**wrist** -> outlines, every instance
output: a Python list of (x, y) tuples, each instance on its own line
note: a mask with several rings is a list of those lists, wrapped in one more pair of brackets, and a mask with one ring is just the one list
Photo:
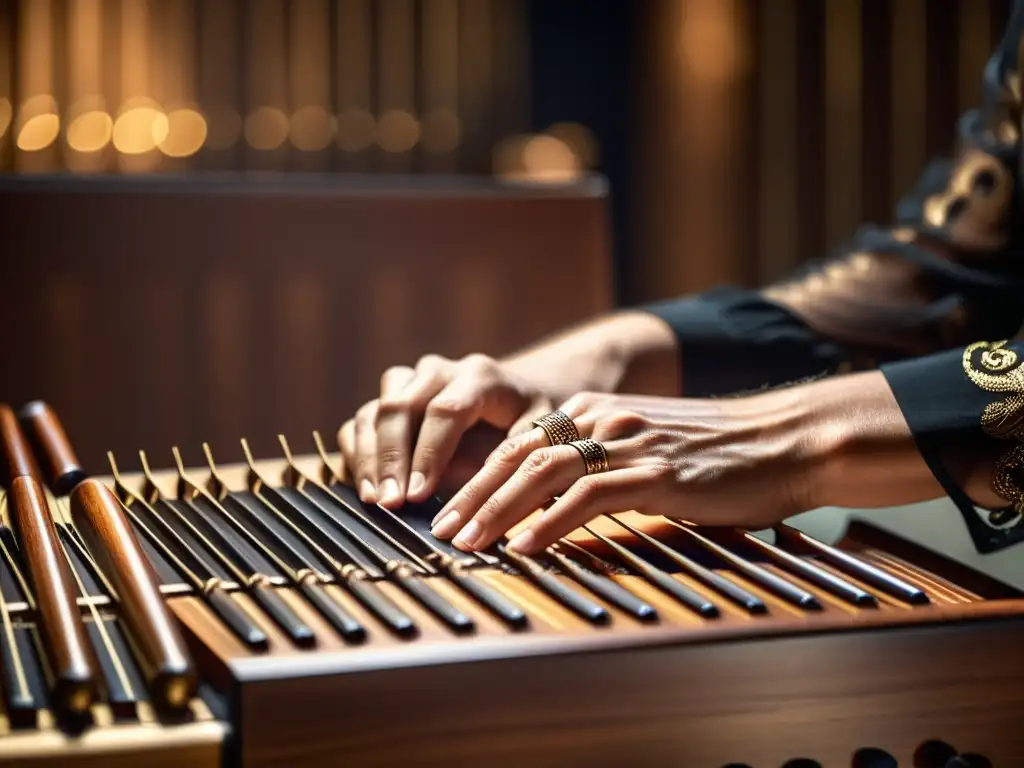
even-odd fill
[(556, 402), (561, 402), (579, 392), (628, 392), (653, 395), (678, 396), (680, 389), (679, 362), (674, 333), (659, 317), (640, 311), (624, 311), (603, 317), (502, 359), (501, 364), (513, 375), (536, 387)]
[(827, 506), (862, 508), (899, 505), (938, 497), (942, 491), (920, 453), (900, 408), (882, 372), (874, 371), (835, 377), (756, 396), (776, 411), (787, 415), (781, 426), (786, 431), (793, 460), (787, 463), (788, 476), (801, 509), (811, 509)]

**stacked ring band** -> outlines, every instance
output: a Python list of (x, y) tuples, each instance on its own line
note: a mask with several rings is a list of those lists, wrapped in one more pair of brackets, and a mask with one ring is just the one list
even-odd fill
[(586, 469), (586, 474), (589, 475), (607, 471), (609, 466), (606, 450), (602, 444), (589, 438), (577, 440), (570, 443), (573, 447), (577, 449), (583, 458)]
[(564, 445), (580, 440), (580, 435), (573, 420), (562, 411), (556, 410), (535, 420), (533, 424), (543, 429), (552, 445)]

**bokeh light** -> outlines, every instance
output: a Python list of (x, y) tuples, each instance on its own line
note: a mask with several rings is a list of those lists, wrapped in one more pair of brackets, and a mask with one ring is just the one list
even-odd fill
[(168, 118), (154, 101), (147, 99), (138, 99), (125, 103), (113, 125), (112, 140), (115, 147), (120, 153), (127, 155), (140, 155), (152, 151), (167, 138), (169, 127)]
[(40, 94), (26, 100), (19, 111), (17, 133), (17, 145), (20, 150), (27, 152), (39, 151), (51, 146), (60, 134), (60, 120), (55, 99), (47, 94)]
[(206, 120), (201, 113), (192, 108), (181, 108), (170, 111), (167, 115), (168, 130), (165, 137), (158, 144), (162, 153), (169, 157), (181, 158), (193, 155), (203, 146), (208, 133)]
[(246, 119), (244, 132), (246, 140), (251, 147), (258, 150), (269, 151), (277, 149), (287, 140), (289, 133), (289, 121), (287, 116), (282, 110), (269, 106), (261, 106), (252, 112)]
[(293, 146), (302, 151), (320, 151), (330, 145), (335, 131), (335, 118), (321, 106), (309, 105), (296, 110), (291, 117), (289, 137)]
[(379, 144), (385, 151), (393, 153), (401, 153), (410, 151), (419, 141), (421, 132), (419, 123), (413, 115), (405, 111), (399, 110), (392, 110), (383, 115), (380, 120), (378, 128), (377, 140)]

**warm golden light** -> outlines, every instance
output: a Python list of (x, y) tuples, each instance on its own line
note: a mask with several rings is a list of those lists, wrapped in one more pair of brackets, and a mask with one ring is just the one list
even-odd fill
[(552, 125), (545, 133), (561, 141), (570, 148), (577, 159), (580, 168), (593, 168), (597, 166), (599, 159), (598, 143), (593, 133), (583, 124), (567, 122)]
[(250, 146), (259, 150), (274, 150), (281, 146), (288, 137), (289, 131), (289, 120), (283, 111), (274, 107), (262, 106), (253, 111), (245, 121), (245, 137)]
[(17, 143), (18, 148), (27, 152), (42, 150), (51, 145), (56, 139), (60, 130), (60, 124), (59, 117), (54, 113), (40, 115), (27, 119), (18, 134)]
[(207, 123), (203, 115), (194, 109), (188, 108), (179, 108), (169, 112), (167, 116), (167, 132), (162, 141), (158, 142), (159, 149), (165, 156), (178, 158), (192, 156), (202, 147), (207, 136)]
[(393, 153), (400, 153), (410, 151), (420, 139), (420, 126), (415, 117), (407, 112), (400, 110), (392, 110), (381, 117), (378, 130), (377, 141), (385, 151)]
[(77, 152), (90, 153), (101, 151), (111, 141), (113, 130), (113, 119), (105, 111), (96, 109), (82, 112), (68, 124), (66, 139), (69, 147)]
[(289, 136), (292, 144), (298, 149), (304, 151), (317, 151), (325, 149), (331, 143), (335, 130), (335, 119), (325, 109), (319, 106), (311, 105), (296, 110), (291, 119)]
[(216, 150), (225, 150), (235, 145), (242, 133), (243, 127), (243, 120), (236, 111), (226, 106), (210, 108), (208, 115), (208, 131), (206, 141), (207, 147)]
[(19, 149), (26, 152), (40, 151), (50, 146), (58, 138), (60, 131), (60, 119), (57, 113), (57, 106), (53, 97), (45, 94), (31, 97), (22, 104), (18, 117), (18, 124), (16, 144)]
[(738, 39), (738, 22), (736, 4), (722, 0), (688, 0), (683, 18), (683, 27), (681, 31), (681, 55), (685, 64), (696, 78), (708, 86), (721, 83), (736, 76), (746, 64), (742, 47)]
[(530, 138), (523, 150), (523, 165), (527, 179), (537, 181), (561, 183), (573, 180), (580, 172), (578, 159), (569, 146), (563, 141), (553, 136), (541, 135)]
[(443, 109), (436, 109), (427, 114), (423, 119), (422, 140), (424, 148), (429, 152), (440, 154), (453, 151), (458, 145), (461, 137), (461, 125), (459, 119), (451, 110)]
[(167, 116), (151, 100), (141, 99), (130, 102), (123, 107), (113, 125), (112, 140), (115, 148), (124, 155), (144, 154), (153, 150), (166, 139), (169, 128)]
[(12, 109), (10, 101), (5, 98), (0, 98), (0, 140), (4, 137), (11, 121), (12, 115)]
[(336, 141), (339, 147), (346, 152), (357, 152), (364, 151), (370, 147), (375, 140), (377, 127), (376, 122), (371, 114), (365, 110), (353, 108), (345, 111), (338, 118)]

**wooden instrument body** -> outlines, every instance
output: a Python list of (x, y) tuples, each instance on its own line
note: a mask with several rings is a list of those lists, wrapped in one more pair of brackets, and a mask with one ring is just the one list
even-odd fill
[[(845, 768), (858, 748), (879, 747), (907, 766), (923, 741), (943, 740), (964, 753), (982, 754), (996, 766), (1013, 765), (1024, 750), (1018, 715), (1024, 708), (1024, 668), (1019, 664), (1024, 601), (1015, 590), (873, 527), (855, 522), (841, 547), (926, 591), (931, 604), (911, 606), (868, 587), (879, 607), (861, 609), (764, 561), (759, 564), (818, 597), (822, 611), (802, 611), (725, 567), (717, 571), (764, 600), (768, 613), (754, 617), (685, 574), (672, 577), (716, 601), (722, 616), (712, 621), (698, 616), (632, 573), (613, 578), (659, 610), (660, 622), (645, 625), (602, 600), (613, 618), (607, 626), (593, 626), (518, 574), (484, 566), (472, 570), (527, 611), (531, 627), (515, 632), (483, 609), (442, 574), (422, 578), (476, 621), (476, 633), (459, 637), (395, 584), (381, 577), (374, 581), (420, 627), (414, 640), (394, 637), (338, 583), (327, 583), (327, 591), (369, 630), (363, 645), (347, 645), (285, 579), (272, 577), (273, 588), (316, 634), (316, 648), (299, 648), (263, 613), (238, 583), (222, 585), (270, 639), (268, 651), (249, 651), (146, 544), (170, 607), (180, 622), (204, 682), (223, 696), (228, 711), (219, 722), (200, 699), (192, 722), (105, 725), (72, 737), (53, 727), (0, 737), (0, 762), (15, 758), (36, 765), (178, 765), (314, 766), (415, 764), (568, 765), (778, 766), (798, 756)], [(122, 475), (121, 481), (143, 495), (150, 483), (171, 500), (182, 490), (177, 471)], [(224, 465), (218, 473), (229, 487), (244, 488), (252, 479), (245, 465)], [(258, 464), (268, 482), (286, 484), (287, 463), (277, 460)], [(294, 461), (310, 477), (320, 476), (322, 460), (312, 455)], [(209, 472), (189, 469), (189, 475), (207, 485)], [(573, 539), (612, 558), (581, 534)], [(597, 530), (612, 536), (614, 525), (598, 524)], [(644, 519), (627, 513), (626, 519), (641, 526)], [(94, 597), (105, 611), (112, 602)]]
[[(171, 599), (207, 680), (227, 694), (235, 709), (236, 755), (244, 765), (365, 765), (467, 763), (579, 765), (778, 765), (797, 756), (846, 767), (857, 748), (883, 748), (906, 765), (921, 743), (938, 738), (967, 753), (983, 754), (996, 765), (1008, 765), (1024, 752), (1018, 718), (1024, 707), (1024, 670), (1018, 662), (1024, 602), (1009, 588), (870, 526), (854, 523), (842, 546), (926, 590), (932, 604), (912, 607), (881, 594), (879, 608), (861, 610), (767, 563), (763, 567), (814, 593), (824, 609), (802, 612), (734, 573), (729, 577), (766, 601), (767, 615), (752, 617), (684, 574), (673, 577), (717, 601), (723, 616), (712, 622), (696, 616), (634, 574), (614, 578), (656, 607), (662, 617), (658, 626), (643, 625), (605, 602), (614, 619), (608, 627), (593, 627), (519, 576), (482, 567), (477, 573), (527, 609), (530, 631), (516, 633), (493, 618), (441, 576), (428, 577), (436, 589), (478, 621), (475, 636), (457, 637), (392, 583), (381, 586), (421, 627), (421, 637), (409, 643), (372, 628), (367, 644), (348, 648), (307, 604), (285, 585), (278, 590), (316, 633), (320, 645), (313, 651), (297, 649), (263, 616), (259, 622), (270, 638), (269, 653), (251, 654), (192, 596)], [(336, 585), (331, 593), (368, 627), (376, 627), (372, 616)], [(287, 474), (284, 462), (264, 462), (260, 474), (276, 483)], [(229, 485), (244, 486), (245, 467), (222, 468)], [(312, 478), (322, 469), (316, 456), (296, 460)], [(246, 595), (235, 592), (233, 598), (259, 617)], [(175, 487), (170, 473), (162, 487)]]

